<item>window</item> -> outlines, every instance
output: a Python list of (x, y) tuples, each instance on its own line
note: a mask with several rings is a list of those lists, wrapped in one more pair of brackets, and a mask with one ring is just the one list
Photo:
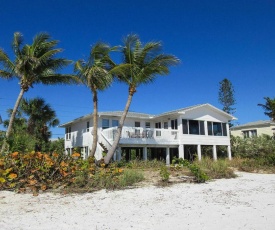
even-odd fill
[(208, 128), (208, 135), (221, 136), (227, 136), (227, 127), (226, 123), (214, 122), (209, 122), (208, 120), (207, 124)]
[(155, 122), (155, 128), (156, 128), (160, 129), (161, 127), (161, 122), (157, 122), (156, 124)]
[(168, 129), (168, 122), (164, 122), (164, 129)]
[(109, 128), (110, 127), (109, 124), (109, 119), (102, 119), (102, 128), (105, 129)]
[(183, 134), (188, 134), (188, 120), (184, 119), (182, 120)]
[(222, 136), (222, 128), (221, 123), (215, 122), (213, 122), (213, 130), (214, 136)]
[(245, 130), (247, 131), (243, 131), (244, 138), (258, 137), (257, 136), (257, 130)]
[[(161, 129), (161, 122), (157, 122), (156, 124), (155, 122), (155, 128), (160, 129)], [(156, 136), (161, 136), (161, 131), (157, 130), (159, 131), (156, 131)]]
[(135, 122), (135, 127), (140, 127), (140, 122)]
[(69, 127), (71, 126), (67, 127), (65, 133), (66, 131), (66, 140), (70, 140), (71, 138), (71, 127)]
[(194, 120), (189, 120), (189, 134), (194, 134), (199, 135), (199, 125), (198, 121)]
[(192, 120), (188, 120), (184, 119), (182, 120), (183, 134), (204, 135), (205, 135), (204, 122), (205, 121)]
[(178, 123), (176, 118), (175, 120), (171, 120), (171, 129), (178, 129)]
[(86, 127), (86, 132), (90, 132), (89, 131), (90, 124), (88, 120)]
[(146, 122), (145, 125), (146, 128), (150, 128), (150, 122)]
[(227, 136), (227, 128), (226, 123), (222, 123), (222, 127), (223, 131), (222, 129), (223, 133), (223, 136)]
[(119, 122), (118, 120), (112, 120), (112, 127), (114, 127), (118, 126)]
[(199, 121), (200, 135), (205, 135), (204, 121)]

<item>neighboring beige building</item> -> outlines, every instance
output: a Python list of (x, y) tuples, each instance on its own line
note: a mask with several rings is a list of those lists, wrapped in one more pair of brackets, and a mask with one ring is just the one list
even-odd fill
[(236, 126), (230, 128), (231, 134), (231, 135), (236, 136), (240, 136), (245, 138), (250, 137), (260, 136), (260, 135), (264, 134), (268, 135), (273, 136), (275, 132), (275, 122), (269, 121), (271, 120), (265, 121), (259, 120), (261, 121), (257, 121), (248, 123), (242, 125)]

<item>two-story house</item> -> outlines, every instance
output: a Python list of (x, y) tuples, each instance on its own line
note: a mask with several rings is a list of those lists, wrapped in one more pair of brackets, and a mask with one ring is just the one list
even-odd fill
[[(212, 149), (211, 156), (215, 161), (219, 155), (219, 147), (222, 146), (225, 151), (226, 156), (231, 160), (231, 154), (229, 128), (228, 122), (236, 118), (209, 104), (201, 104), (163, 113), (158, 115), (154, 115), (132, 112), (128, 112), (124, 125), (120, 141), (113, 160), (120, 160), (123, 158), (127, 160), (138, 158), (146, 160), (149, 159), (165, 159), (168, 165), (174, 156), (189, 159), (194, 157), (195, 153), (200, 160), (204, 155), (203, 150), (205, 146)], [(93, 114), (89, 114), (61, 125), (66, 130), (65, 135), (65, 147), (68, 154), (72, 153), (72, 149), (76, 147), (81, 147), (83, 157), (87, 158), (92, 145)], [(99, 160), (102, 156), (102, 152), (109, 150), (113, 143), (119, 121), (123, 111), (114, 111), (110, 112), (98, 112), (98, 137), (97, 150), (95, 156)]]

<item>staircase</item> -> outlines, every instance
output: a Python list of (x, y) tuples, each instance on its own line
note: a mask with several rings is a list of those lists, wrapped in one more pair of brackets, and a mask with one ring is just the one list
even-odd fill
[(99, 144), (103, 149), (105, 153), (108, 153), (108, 149), (101, 141)]

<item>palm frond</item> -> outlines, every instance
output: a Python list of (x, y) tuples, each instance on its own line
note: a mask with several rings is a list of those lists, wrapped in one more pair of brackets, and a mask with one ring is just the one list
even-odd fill
[(12, 47), (15, 54), (16, 55), (21, 56), (21, 51), (20, 49), (23, 42), (23, 36), (20, 32), (16, 32), (15, 31), (13, 40), (12, 45)]

